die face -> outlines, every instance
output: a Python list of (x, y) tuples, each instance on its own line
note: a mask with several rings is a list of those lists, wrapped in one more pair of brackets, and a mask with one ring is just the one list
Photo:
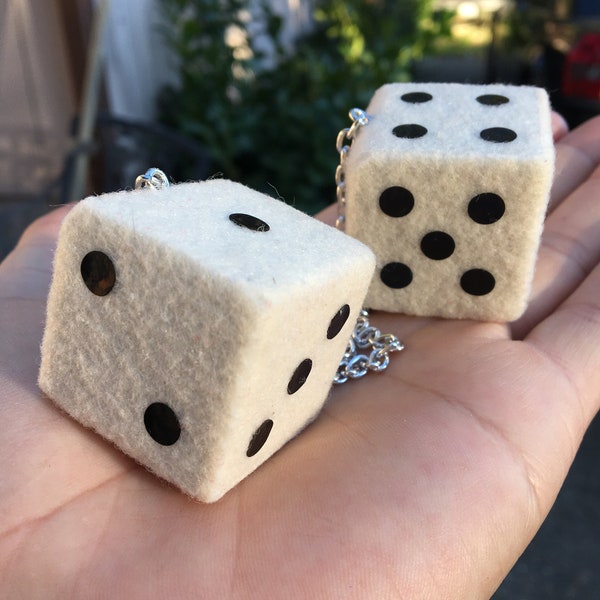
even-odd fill
[(324, 266), (324, 259), (332, 261), (345, 260), (346, 254), (361, 256), (365, 251), (360, 244), (346, 243), (344, 236), (337, 236), (338, 244), (331, 244), (331, 228), (281, 202), (236, 183), (226, 180), (212, 180), (172, 186), (157, 193), (146, 190), (137, 190), (86, 200), (98, 215), (128, 227), (134, 227), (137, 233), (186, 256), (221, 277), (225, 276), (237, 286), (254, 286), (264, 294), (277, 295), (291, 287), (302, 284), (304, 274), (328, 276), (328, 268)]
[[(552, 157), (552, 148), (548, 141), (551, 136), (547, 94), (541, 89), (528, 86), (444, 84), (408, 84), (385, 84), (376, 92), (367, 109), (368, 113), (376, 117), (361, 133), (357, 140), (358, 151), (376, 152), (398, 156), (418, 154), (463, 157), (473, 156), (504, 157), (511, 159), (547, 159)], [(430, 100), (415, 102), (409, 99), (422, 95)]]
[[(219, 181), (195, 198), (194, 187), (172, 197), (172, 203), (161, 207), (162, 193), (144, 193), (139, 207), (118, 205), (129, 202), (131, 194), (117, 194), (85, 202), (71, 212), (61, 231), (48, 310), (48, 322), (43, 345), (40, 386), (55, 402), (82, 423), (93, 428), (138, 461), (198, 499), (213, 502), (266, 459), (316, 415), (321, 406), (363, 300), (374, 266), (373, 254), (359, 243), (273, 200), (275, 207), (254, 192), (244, 199), (247, 188)], [(185, 229), (191, 222), (198, 225), (187, 241)], [(350, 308), (333, 324), (334, 317), (346, 304)], [(198, 207), (204, 202), (210, 210)]]
[[(437, 84), (393, 84), (380, 90), (367, 110), (374, 119), (359, 132), (346, 162), (347, 202), (347, 232), (372, 247), (377, 256), (377, 268), (366, 302), (369, 307), (418, 315), (495, 320), (511, 320), (519, 316), (526, 304), (552, 176), (553, 155), (548, 106), (544, 105), (535, 89), (504, 86), (468, 86)], [(488, 142), (479, 137), (480, 132), (498, 126), (515, 129), (518, 137), (512, 142)], [(407, 122), (424, 125), (428, 132), (420, 138), (399, 138), (393, 132), (394, 127)], [(468, 98), (493, 116), (473, 110), (468, 120), (456, 114), (456, 106), (464, 104)], [(439, 106), (435, 111), (417, 110), (444, 99), (448, 87), (448, 119), (441, 117)], [(403, 101), (402, 97), (424, 99), (422, 103)], [(511, 103), (520, 107), (518, 112), (508, 113)], [(481, 104), (476, 98), (483, 98), (491, 104)], [(522, 113), (528, 107), (529, 111), (525, 120)]]
[[(40, 386), (59, 406), (81, 423), (95, 430), (152, 471), (188, 491), (210, 473), (213, 450), (221, 441), (222, 414), (228, 410), (227, 399), (233, 384), (234, 370), (222, 367), (235, 359), (235, 353), (248, 335), (252, 309), (237, 290), (223, 281), (216, 282), (209, 272), (201, 271), (182, 256), (139, 236), (134, 230), (102, 218), (82, 205), (72, 211), (62, 230), (55, 260), (55, 274), (49, 298), (47, 324), (42, 350)], [(99, 252), (108, 257), (114, 266), (116, 281), (111, 293), (101, 296), (90, 291), (81, 273), (81, 262), (91, 252)], [(180, 432), (175, 441), (172, 424), (162, 425), (158, 418), (171, 410), (175, 416)], [(203, 423), (201, 436), (194, 436), (196, 423)], [(219, 343), (207, 347), (204, 341), (219, 339)]]
[(235, 386), (232, 418), (228, 420), (229, 432), (222, 438), (228, 440), (219, 468), (215, 473), (210, 492), (219, 496), (230, 487), (232, 481), (238, 482), (300, 431), (317, 416), (330, 389), (332, 381), (363, 303), (373, 269), (373, 264), (359, 262), (335, 279), (297, 289), (296, 293), (264, 311), (256, 324), (256, 330), (247, 342), (240, 358)]

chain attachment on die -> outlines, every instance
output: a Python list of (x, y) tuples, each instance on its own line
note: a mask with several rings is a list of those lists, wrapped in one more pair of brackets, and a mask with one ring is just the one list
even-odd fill
[(354, 108), (349, 111), (349, 116), (352, 122), (350, 126), (343, 129), (339, 132), (336, 141), (336, 148), (340, 157), (340, 162), (336, 169), (335, 176), (337, 204), (337, 211), (336, 228), (342, 231), (345, 229), (345, 208), (346, 204), (345, 191), (345, 163), (352, 141), (356, 136), (359, 129), (369, 123), (372, 117), (360, 108)]
[(357, 379), (366, 375), (369, 371), (378, 372), (384, 371), (388, 367), (391, 353), (403, 350), (405, 345), (393, 334), (382, 334), (380, 330), (370, 324), (368, 311), (363, 309), (360, 314), (355, 327), (333, 381), (334, 384), (342, 384), (351, 379)]
[(138, 176), (135, 181), (135, 189), (150, 189), (159, 190), (170, 186), (170, 184), (167, 176), (162, 170), (153, 167), (149, 169), (143, 174)]
[[(368, 310), (362, 309), (333, 381), (337, 385), (345, 383), (350, 380), (364, 377), (369, 372), (382, 372), (388, 367), (390, 360), (390, 353), (404, 350), (404, 344), (393, 334), (382, 334), (380, 330), (370, 324)], [(369, 124), (372, 118), (365, 110), (354, 108), (349, 111), (349, 116), (352, 122), (350, 126), (343, 129), (339, 132), (336, 141), (336, 149), (340, 157), (340, 161), (335, 173), (337, 208), (336, 228), (341, 231), (345, 231), (346, 187), (345, 176), (345, 164), (352, 142), (361, 128)]]

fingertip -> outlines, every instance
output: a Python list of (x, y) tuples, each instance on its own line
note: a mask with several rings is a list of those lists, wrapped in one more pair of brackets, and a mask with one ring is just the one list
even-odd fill
[(316, 218), (331, 226), (335, 226), (337, 215), (337, 204), (332, 204), (315, 215), (315, 219)]
[(554, 141), (556, 142), (566, 135), (569, 131), (569, 127), (566, 121), (563, 116), (558, 113), (553, 111), (551, 114), (551, 124), (553, 136)]
[(68, 213), (76, 204), (70, 203), (59, 207), (38, 218), (28, 225), (24, 231), (17, 245), (21, 245), (25, 243), (29, 243), (38, 238), (48, 238), (57, 239), (62, 222)]

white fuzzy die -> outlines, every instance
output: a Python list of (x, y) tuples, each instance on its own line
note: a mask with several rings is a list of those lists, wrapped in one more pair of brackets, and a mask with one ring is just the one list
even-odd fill
[(480, 85), (410, 83), (385, 85), (376, 92), (366, 110), (372, 120), (358, 131), (345, 163), (347, 233), (372, 247), (377, 257), (377, 269), (365, 304), (373, 308), (416, 315), (506, 321), (519, 317), (526, 307), (553, 175), (554, 157), (549, 104), (546, 92), (538, 88), (501, 85)]
[(54, 402), (84, 425), (92, 428), (146, 467), (201, 501), (215, 501), (301, 430), (321, 409), (363, 302), (376, 263), (372, 252), (364, 245), (280, 202), (231, 181), (216, 180), (178, 185), (161, 190), (143, 189), (85, 199), (70, 212), (61, 228), (42, 350), (39, 386)]

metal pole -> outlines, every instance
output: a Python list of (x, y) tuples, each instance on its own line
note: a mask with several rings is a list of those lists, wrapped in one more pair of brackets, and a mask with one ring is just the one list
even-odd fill
[(99, 0), (95, 8), (86, 63), (83, 93), (77, 137), (72, 176), (69, 188), (68, 201), (73, 202), (81, 199), (85, 191), (88, 169), (89, 158), (87, 149), (93, 140), (94, 128), (98, 106), (102, 74), (104, 33), (110, 4), (110, 0)]

